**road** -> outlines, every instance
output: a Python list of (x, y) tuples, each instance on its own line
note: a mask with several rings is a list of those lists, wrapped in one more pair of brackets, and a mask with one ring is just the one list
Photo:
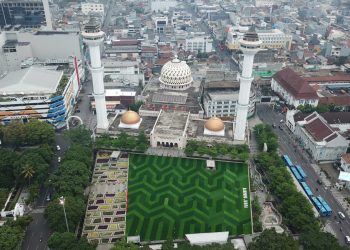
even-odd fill
[[(40, 189), (38, 198), (31, 213), (33, 220), (30, 224), (27, 229), (22, 247), (22, 249), (27, 250), (43, 250), (47, 249), (47, 243), (48, 239), (52, 233), (48, 225), (47, 221), (44, 217), (44, 211), (48, 203), (46, 198), (52, 191), (51, 187), (47, 187), (47, 185), (43, 184)], [(55, 137), (56, 145), (60, 145), (61, 150), (55, 152), (56, 154), (53, 159), (49, 168), (49, 174), (53, 173), (58, 168), (59, 164), (57, 160), (60, 155), (61, 159), (69, 146), (62, 134), (56, 134)], [(39, 241), (41, 237), (42, 241)]]
[[(338, 216), (336, 216), (339, 210), (345, 214), (346, 213), (342, 206), (338, 203), (329, 190), (329, 188), (322, 185), (317, 184), (316, 180), (320, 178), (319, 177), (320, 173), (316, 173), (314, 169), (310, 164), (315, 164), (309, 160), (310, 158), (303, 149), (299, 147), (298, 143), (294, 140), (293, 136), (284, 125), (283, 129), (276, 129), (275, 132), (277, 133), (279, 140), (279, 146), (281, 154), (288, 154), (293, 163), (301, 165), (308, 177), (307, 182), (311, 189), (314, 194), (322, 196), (329, 204), (333, 211), (333, 216), (323, 219), (332, 227), (339, 241), (343, 245), (345, 245), (345, 235), (350, 235), (350, 220), (348, 216), (345, 220), (340, 220)], [(279, 124), (281, 119), (285, 119), (284, 115), (271, 110), (273, 109), (270, 106), (265, 104), (259, 104), (257, 107), (257, 113), (259, 117), (264, 123), (275, 124)], [(339, 230), (342, 228), (342, 231)]]

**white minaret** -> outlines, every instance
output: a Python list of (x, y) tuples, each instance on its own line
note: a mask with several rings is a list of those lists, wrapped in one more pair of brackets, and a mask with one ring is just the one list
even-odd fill
[(244, 141), (247, 124), (247, 118), (249, 103), (251, 84), (253, 80), (252, 72), (254, 59), (255, 54), (260, 50), (260, 46), (262, 42), (260, 41), (256, 32), (252, 25), (252, 29), (249, 30), (240, 41), (240, 48), (244, 54), (242, 74), (239, 78), (240, 83), (239, 98), (238, 102), (236, 106), (236, 116), (234, 136), (234, 140)]
[(96, 20), (92, 18), (89, 23), (85, 25), (85, 29), (82, 33), (84, 43), (88, 45), (89, 49), (90, 59), (90, 69), (92, 77), (93, 85), (93, 94), (95, 101), (97, 121), (97, 129), (106, 130), (108, 127), (107, 111), (106, 106), (104, 85), (103, 78), (103, 67), (101, 63), (100, 47), (104, 40), (104, 32), (100, 30), (100, 26)]

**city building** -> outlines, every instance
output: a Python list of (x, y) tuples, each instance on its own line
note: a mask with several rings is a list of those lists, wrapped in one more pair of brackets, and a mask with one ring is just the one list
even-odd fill
[(0, 3), (0, 27), (15, 25), (19, 25), (23, 27), (38, 28), (42, 26), (47, 26), (48, 30), (52, 29), (51, 17), (48, 4), (48, 0), (2, 0)]
[(91, 13), (98, 13), (102, 15), (103, 17), (104, 13), (104, 4), (98, 3), (89, 2), (87, 3), (81, 3), (81, 10), (84, 15), (87, 15)]
[[(270, 30), (258, 30), (256, 31), (258, 35), (258, 36), (262, 43), (261, 46), (262, 49), (279, 49), (284, 48), (290, 50), (292, 42), (292, 36), (284, 33), (284, 32), (278, 29), (274, 29)], [(233, 50), (239, 50), (240, 46), (239, 40), (240, 41), (243, 37), (246, 31), (242, 31), (232, 28), (234, 27), (232, 27), (228, 29), (227, 36), (226, 45), (228, 49)]]
[(9, 31), (2, 31), (0, 34), (0, 44), (1, 48), (0, 53), (0, 71), (8, 71), (17, 70), (21, 68), (40, 63), (50, 64), (71, 63), (75, 57), (78, 61), (82, 59), (82, 52), (79, 32), (57, 31), (19, 31), (11, 30)]
[(271, 83), (271, 87), (274, 92), (287, 104), (296, 108), (300, 105), (305, 105), (307, 104), (316, 107), (318, 104), (319, 98), (316, 92), (308, 83), (305, 79), (296, 74), (293, 70), (289, 68), (285, 68), (275, 74), (272, 78)]
[(155, 25), (155, 26), (157, 33), (161, 34), (165, 33), (167, 25), (168, 25), (168, 18), (169, 17), (161, 15), (163, 16), (156, 16), (153, 18)]
[(152, 13), (153, 12), (160, 12), (169, 11), (170, 8), (174, 8), (177, 7), (178, 3), (176, 0), (148, 0), (148, 5)]
[(109, 122), (108, 122), (106, 105), (104, 84), (103, 80), (103, 67), (101, 61), (100, 47), (104, 40), (105, 33), (101, 31), (100, 26), (95, 18), (91, 18), (89, 22), (86, 24), (85, 29), (82, 33), (84, 43), (88, 45), (90, 57), (90, 69), (92, 77), (93, 87), (93, 95), (95, 100), (97, 121), (97, 130), (104, 131), (108, 128)]
[[(205, 113), (205, 117), (235, 117), (236, 113), (236, 105), (238, 101), (239, 91), (239, 82), (231, 81), (224, 81), (211, 81), (204, 84), (203, 95), (203, 106)], [(249, 117), (253, 116), (255, 112), (255, 101), (256, 95), (254, 89), (250, 93), (249, 103), (248, 116)]]
[(343, 171), (348, 172), (350, 172), (350, 154), (348, 153), (344, 154), (343, 154), (340, 159), (340, 167)]
[(316, 112), (315, 112), (305, 117), (303, 120), (298, 121), (295, 128), (295, 134), (302, 146), (310, 155), (316, 162), (329, 161), (335, 161), (339, 159), (341, 155), (345, 154), (349, 145), (348, 141), (335, 129), (330, 126), (325, 119)]
[(269, 0), (255, 0), (255, 6), (258, 7), (269, 7), (273, 6), (276, 2), (277, 1)]
[(80, 79), (78, 79), (74, 69), (68, 67), (58, 66), (43, 67), (33, 66), (21, 70), (10, 72), (0, 79), (0, 123), (5, 125), (14, 120), (20, 120), (25, 122), (31, 118), (36, 118), (50, 123), (57, 128), (65, 126), (66, 119), (73, 109), (80, 87)]
[(238, 101), (236, 105), (236, 115), (234, 133), (234, 140), (245, 141), (246, 137), (246, 132), (249, 104), (251, 88), (251, 84), (254, 78), (252, 74), (253, 69), (254, 57), (256, 53), (260, 50), (260, 46), (262, 43), (259, 38), (253, 26), (249, 31), (245, 33), (244, 37), (240, 41), (240, 47), (242, 52), (244, 56), (243, 63), (242, 72), (239, 78), (240, 87)]
[(104, 67), (104, 71), (105, 87), (120, 87), (124, 86), (133, 87), (144, 86), (144, 73), (141, 71), (139, 63), (136, 61), (120, 61), (114, 60), (110, 59), (102, 59), (102, 63)]
[(213, 40), (209, 37), (211, 36), (206, 35), (205, 32), (192, 32), (188, 34), (188, 35), (185, 39), (183, 48), (185, 51), (196, 52), (201, 52), (208, 53), (212, 52), (213, 48), (212, 46)]
[(139, 40), (135, 39), (120, 39), (116, 40), (112, 40), (111, 43), (106, 46), (104, 51), (106, 56), (121, 59), (135, 60), (139, 58), (139, 54), (141, 53), (141, 44)]

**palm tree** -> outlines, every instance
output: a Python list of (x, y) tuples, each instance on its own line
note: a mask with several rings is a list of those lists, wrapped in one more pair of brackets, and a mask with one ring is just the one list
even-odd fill
[(21, 173), (25, 179), (28, 179), (30, 185), (30, 183), (31, 178), (33, 178), (33, 177), (35, 173), (35, 172), (32, 166), (28, 165), (24, 165), (26, 166), (22, 167), (22, 169)]

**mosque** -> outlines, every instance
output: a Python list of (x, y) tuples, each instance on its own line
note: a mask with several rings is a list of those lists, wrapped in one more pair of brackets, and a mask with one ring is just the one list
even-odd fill
[[(181, 149), (185, 148), (188, 140), (194, 140), (212, 142), (223, 142), (231, 144), (243, 144), (247, 142), (247, 118), (248, 114), (251, 83), (253, 81), (252, 72), (254, 58), (255, 54), (259, 51), (261, 42), (254, 30), (250, 30), (245, 35), (241, 41), (241, 49), (244, 55), (242, 75), (239, 78), (240, 85), (239, 96), (236, 111), (236, 118), (232, 121), (224, 121), (217, 117), (212, 117), (209, 119), (204, 119), (204, 112), (200, 101), (202, 92), (200, 79), (194, 79), (190, 68), (185, 61), (181, 61), (176, 57), (164, 65), (161, 71), (159, 79), (151, 83), (147, 84), (140, 97), (144, 103), (141, 107), (138, 113), (130, 110), (125, 112), (121, 115), (116, 115), (108, 127), (108, 133), (112, 135), (117, 135), (122, 132), (133, 135), (137, 135), (142, 130), (149, 136), (151, 147), (172, 147)], [(84, 37), (89, 48), (98, 45), (95, 41), (87, 38), (96, 36), (100, 37), (101, 30), (95, 27), (93, 31), (89, 30)], [(104, 118), (107, 118), (107, 113), (101, 109), (97, 109), (98, 125), (101, 124), (100, 128), (105, 128)], [(96, 94), (95, 88), (101, 92), (103, 89), (103, 80), (97, 79), (94, 83), (94, 92), (96, 97), (104, 96), (100, 93)], [(97, 69), (100, 64), (95, 62)], [(104, 104), (101, 102), (100, 106)]]

